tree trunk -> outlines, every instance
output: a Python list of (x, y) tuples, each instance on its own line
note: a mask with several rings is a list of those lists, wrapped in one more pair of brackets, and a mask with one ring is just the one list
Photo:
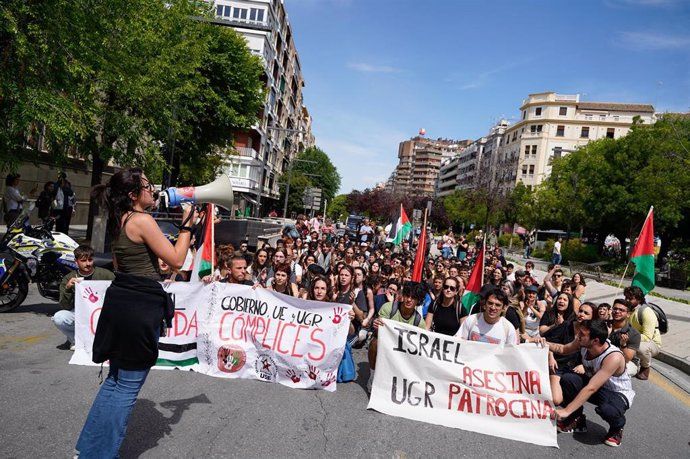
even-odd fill
[[(91, 183), (91, 187), (92, 187), (101, 183), (105, 164), (98, 153), (94, 153), (93, 156)], [(90, 198), (87, 226), (86, 239), (90, 241), (93, 235), (93, 225), (94, 217), (99, 213), (99, 207), (97, 201), (92, 198)]]

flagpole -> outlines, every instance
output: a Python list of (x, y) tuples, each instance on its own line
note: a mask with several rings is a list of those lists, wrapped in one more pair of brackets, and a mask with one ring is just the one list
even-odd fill
[[(617, 287), (616, 292), (611, 300), (612, 304), (617, 295), (618, 291), (620, 291), (622, 286), (629, 267), (631, 262), (628, 255), (628, 261), (625, 268), (624, 272)], [(647, 216), (646, 216), (636, 242), (635, 247), (639, 241), (640, 235), (642, 235), (647, 224), (650, 216), (653, 211), (654, 207), (655, 206), (651, 205), (649, 210)], [(634, 251), (634, 247), (633, 247), (630, 252), (631, 255)]]
[(209, 204), (209, 211), (210, 215), (207, 215), (207, 219), (209, 217), (211, 218), (209, 222), (211, 226), (211, 273), (214, 274), (216, 265), (215, 262), (215, 223), (214, 204)]

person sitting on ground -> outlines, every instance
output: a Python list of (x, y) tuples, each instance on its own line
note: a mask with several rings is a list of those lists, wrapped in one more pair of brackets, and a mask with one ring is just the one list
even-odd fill
[(421, 315), (417, 312), (417, 308), (423, 301), (426, 294), (426, 289), (421, 283), (413, 282), (407, 282), (403, 287), (399, 301), (388, 302), (384, 304), (379, 312), (379, 316), (374, 321), (374, 335), (369, 345), (368, 356), (370, 375), (367, 385), (367, 389), (371, 392), (375, 369), (377, 353), (377, 334), (378, 330), (383, 324), (385, 320), (389, 320), (419, 327), (426, 330), (426, 324)]
[(290, 265), (287, 263), (282, 263), (274, 266), (274, 276), (271, 283), (267, 287), (267, 289), (293, 297), (298, 297), (298, 288), (296, 284), (290, 281), (291, 271)]
[(503, 315), (504, 309), (508, 307), (509, 303), (509, 297), (499, 288), (491, 287), (485, 291), (482, 301), (482, 312), (471, 315), (465, 319), (455, 336), (463, 340), (476, 341), (494, 344), (519, 344), (518, 335), (514, 327)]
[(583, 412), (583, 405), (588, 401), (597, 406), (596, 411), (609, 425), (609, 429), (604, 438), (604, 443), (615, 448), (621, 445), (624, 427), (626, 422), (625, 413), (631, 406), (635, 395), (626, 367), (625, 359), (622, 351), (608, 341), (608, 328), (606, 322), (599, 320), (585, 320), (580, 324), (576, 340), (566, 345), (548, 343), (549, 349), (553, 352), (564, 354), (580, 351), (583, 365), (585, 370), (584, 374), (568, 373), (561, 378), (560, 383), (563, 394), (563, 408), (554, 410), (551, 416), (557, 420), (557, 430), (562, 433), (587, 432), (586, 418)]
[(642, 380), (647, 380), (649, 376), (652, 358), (656, 356), (660, 351), (662, 346), (660, 333), (658, 319), (654, 311), (646, 303), (644, 294), (640, 288), (636, 286), (632, 286), (624, 289), (624, 293), (625, 299), (632, 305), (632, 311), (629, 319), (630, 323), (641, 335), (641, 342), (637, 353), (640, 363), (640, 369), (635, 378)]
[(441, 293), (431, 305), (425, 318), (426, 324), (426, 328), (432, 331), (450, 336), (454, 336), (457, 332), (467, 314), (461, 303), (461, 297), (464, 290), (462, 282), (458, 277), (448, 277), (443, 280)]
[(75, 346), (75, 302), (74, 293), (76, 283), (86, 280), (112, 280), (116, 277), (111, 271), (94, 265), (94, 249), (87, 245), (80, 245), (74, 251), (74, 256), (77, 266), (77, 270), (71, 272), (64, 276), (61, 282), (59, 290), (60, 290), (59, 303), (61, 310), (57, 311), (52, 318), (54, 325), (66, 336), (67, 341), (58, 347), (61, 349), (67, 349), (74, 350)]
[(621, 350), (625, 358), (627, 371), (630, 376), (634, 376), (638, 374), (639, 370), (637, 355), (641, 342), (641, 335), (629, 322), (632, 311), (632, 305), (623, 299), (615, 299), (611, 310), (612, 320), (610, 327), (611, 331), (609, 337), (610, 342)]

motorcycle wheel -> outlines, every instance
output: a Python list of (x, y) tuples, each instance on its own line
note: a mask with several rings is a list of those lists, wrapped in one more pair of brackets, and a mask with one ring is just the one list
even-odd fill
[(22, 304), (28, 294), (28, 282), (22, 277), (18, 277), (7, 281), (5, 285), (0, 286), (0, 314), (14, 310)]

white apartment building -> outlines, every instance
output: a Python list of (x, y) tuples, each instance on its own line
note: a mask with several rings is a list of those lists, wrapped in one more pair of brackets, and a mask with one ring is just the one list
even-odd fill
[(249, 130), (235, 134), (235, 145), (238, 155), (230, 158), (224, 172), (230, 177), (235, 193), (235, 207), (243, 211), (250, 209), (246, 214), (256, 216), (267, 214), (272, 209), (282, 209), (277, 200), (280, 196), (277, 178), (288, 169), (290, 163), (299, 152), (316, 144), (311, 130), (312, 118), (303, 103), (302, 90), (304, 84), (298, 55), (294, 44), (291, 27), (282, 0), (216, 0), (214, 4), (216, 17), (215, 24), (231, 27), (245, 38), (250, 51), (263, 59), (265, 73), (262, 78), (267, 90), (263, 113), (258, 123)]
[(551, 172), (551, 163), (552, 159), (569, 153), (593, 140), (604, 138), (620, 138), (628, 133), (635, 117), (639, 117), (642, 123), (649, 124), (655, 122), (654, 107), (648, 104), (635, 104), (580, 101), (579, 95), (566, 95), (553, 92), (529, 94), (521, 106), (521, 120), (505, 130), (498, 152), (499, 167), (508, 169), (503, 171), (494, 171), (494, 175), (503, 177), (502, 181), (506, 189), (514, 187), (519, 181), (532, 186), (540, 184)]
[(509, 125), (508, 120), (500, 120), (490, 131), (488, 135), (472, 142), (453, 157), (444, 161), (441, 166), (439, 173), (436, 189), (436, 196), (445, 196), (451, 194), (457, 189), (471, 189), (481, 184), (491, 184), (496, 178), (494, 174), (498, 170), (499, 158), (499, 148), (505, 131)]

